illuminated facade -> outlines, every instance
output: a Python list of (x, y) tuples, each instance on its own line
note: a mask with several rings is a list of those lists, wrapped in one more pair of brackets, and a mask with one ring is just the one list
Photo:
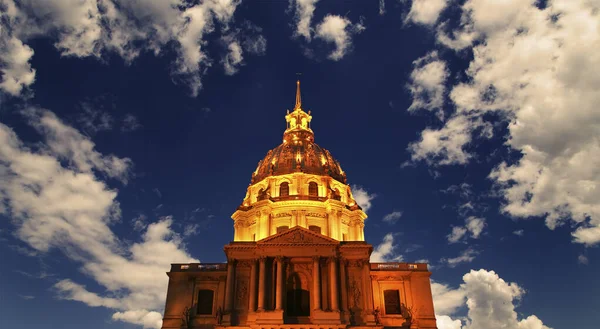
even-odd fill
[(327, 150), (314, 143), (314, 134), (310, 125), (313, 116), (302, 108), (300, 86), (298, 81), (294, 109), (285, 116), (287, 124), (282, 144), (269, 151), (253, 173), (251, 183), (241, 204), (232, 216), (234, 223), (234, 240), (223, 248), (229, 262), (222, 264), (173, 264), (171, 269), (163, 325), (163, 329), (180, 328), (231, 327), (261, 329), (289, 328), (324, 329), (355, 327), (374, 327), (436, 328), (428, 269), (426, 264), (396, 263), (369, 263), (372, 246), (364, 241), (364, 221), (367, 217), (353, 197), (344, 172), (339, 164)]

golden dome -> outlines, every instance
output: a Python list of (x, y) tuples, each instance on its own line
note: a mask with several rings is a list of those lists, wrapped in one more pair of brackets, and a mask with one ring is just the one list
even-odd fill
[(259, 162), (257, 169), (253, 175), (252, 180), (252, 184), (256, 183), (269, 176), (274, 176), (288, 174), (298, 172), (325, 176), (329, 176), (342, 183), (346, 184), (346, 175), (341, 169), (339, 162), (332, 157), (329, 151), (319, 146), (311, 141), (301, 140), (288, 143), (284, 143), (269, 151), (263, 160)]
[(306, 114), (301, 107), (300, 90), (300, 84), (298, 80), (297, 87), (296, 104), (294, 110), (286, 114), (287, 128), (284, 134), (283, 143), (268, 152), (266, 156), (259, 162), (257, 167), (252, 176), (252, 184), (256, 183), (267, 177), (282, 175), (299, 172), (324, 176), (329, 176), (342, 183), (346, 184), (346, 176), (338, 161), (333, 158), (329, 151), (314, 143), (314, 135), (310, 127), (311, 118), (310, 111)]

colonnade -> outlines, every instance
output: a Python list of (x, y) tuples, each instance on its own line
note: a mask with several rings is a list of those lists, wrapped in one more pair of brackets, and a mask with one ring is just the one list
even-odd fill
[[(250, 276), (249, 303), (248, 306), (250, 312), (260, 312), (266, 310), (267, 282), (267, 257), (262, 256), (256, 260), (252, 260)], [(345, 262), (340, 262), (339, 266), (340, 270), (340, 275), (338, 275), (338, 257), (327, 257), (327, 266), (325, 269), (329, 277), (328, 287), (329, 307), (328, 311), (340, 311), (340, 304), (338, 290), (338, 286), (346, 287), (345, 277), (346, 269)], [(321, 278), (321, 257), (315, 255), (312, 259), (312, 281), (313, 285), (311, 293), (313, 311), (322, 311), (321, 300), (322, 285)], [(274, 260), (274, 265), (276, 265), (275, 310), (283, 310), (284, 291), (286, 279), (285, 266), (285, 257), (277, 256)], [(236, 264), (236, 260), (228, 260), (227, 272), (225, 302), (225, 311), (230, 312), (233, 308)], [(346, 296), (345, 289), (341, 288), (342, 306)], [(341, 278), (341, 282), (337, 281)]]

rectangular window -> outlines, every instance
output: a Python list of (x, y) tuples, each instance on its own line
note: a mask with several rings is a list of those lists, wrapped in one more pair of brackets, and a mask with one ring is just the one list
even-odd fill
[(342, 241), (347, 241), (347, 234), (342, 234)]
[(211, 315), (213, 311), (213, 307), (214, 291), (212, 290), (199, 290), (198, 293), (197, 314), (200, 315)]
[(384, 293), (385, 313), (388, 314), (401, 314), (401, 306), (400, 301), (399, 290), (385, 290)]
[(321, 234), (321, 227), (314, 225), (310, 225), (309, 228), (309, 230), (316, 233)]

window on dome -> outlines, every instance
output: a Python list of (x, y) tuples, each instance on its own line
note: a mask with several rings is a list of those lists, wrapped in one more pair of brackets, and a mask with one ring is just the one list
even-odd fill
[(287, 226), (280, 226), (278, 227), (277, 228), (277, 234), (281, 233), (289, 229), (289, 227)]
[(280, 197), (284, 197), (289, 196), (289, 183), (285, 182), (284, 182), (280, 184), (280, 188), (279, 192)]
[(321, 234), (321, 227), (315, 225), (311, 225), (308, 227), (310, 231), (320, 234)]
[(309, 183), (308, 192), (309, 196), (318, 196), (318, 184), (315, 182), (311, 182)]

